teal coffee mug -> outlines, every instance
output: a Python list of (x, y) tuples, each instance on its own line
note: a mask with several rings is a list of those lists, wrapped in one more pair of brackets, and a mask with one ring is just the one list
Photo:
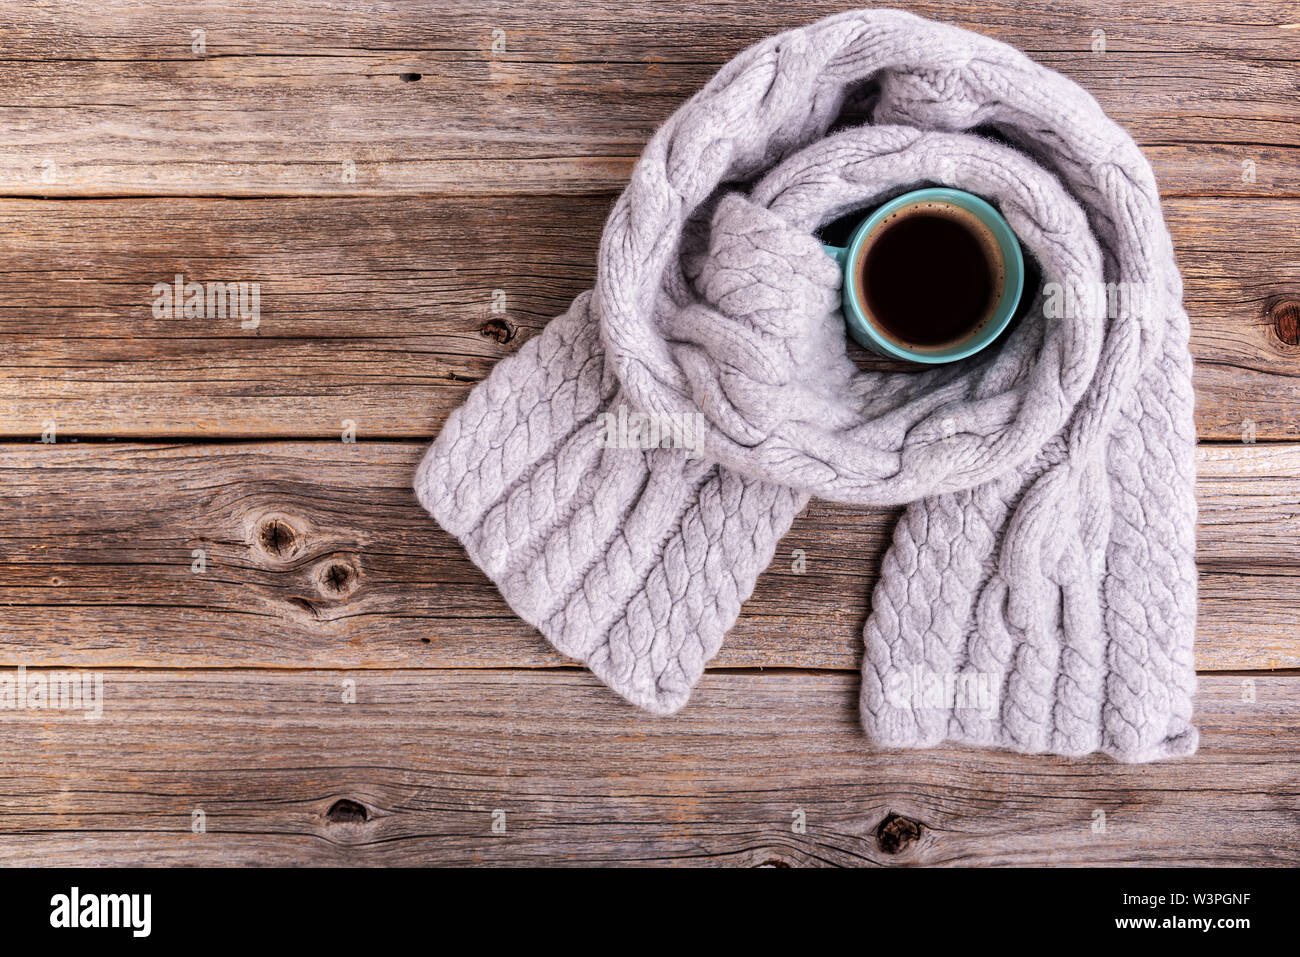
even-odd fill
[(992, 205), (971, 193), (949, 188), (927, 188), (903, 194), (873, 211), (854, 230), (846, 247), (824, 247), (843, 269), (843, 311), (849, 334), (862, 346), (881, 355), (927, 364), (949, 363), (974, 355), (996, 340), (1014, 316), (1023, 294), (1025, 266), (1022, 248), (1008, 223)]

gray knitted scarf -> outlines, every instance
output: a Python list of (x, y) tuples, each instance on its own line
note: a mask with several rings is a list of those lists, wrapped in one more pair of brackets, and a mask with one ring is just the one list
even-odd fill
[[(881, 569), (864, 632), (860, 717), (870, 740), (884, 747), (966, 744), (1069, 755), (1103, 752), (1128, 762), (1192, 754), (1193, 633), (1195, 612), (1193, 420), (1188, 318), (1152, 171), (1135, 144), (1079, 86), (998, 41), (895, 11), (845, 13), (762, 41), (736, 57), (666, 122), (649, 143), (604, 227), (595, 286), (491, 373), (452, 415), (417, 470), (418, 499), (493, 581), (514, 610), (633, 705), (664, 715), (683, 706), (785, 533), (810, 496), (864, 506), (906, 506)], [(1029, 313), (995, 346), (966, 361), (917, 371), (863, 371), (847, 355), (839, 298), (841, 273), (815, 235), (821, 225), (919, 186), (940, 184), (978, 193), (1000, 208), (1043, 275)]]

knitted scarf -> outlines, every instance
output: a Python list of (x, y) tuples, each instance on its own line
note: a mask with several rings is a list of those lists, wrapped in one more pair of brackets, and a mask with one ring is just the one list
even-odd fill
[[(414, 486), (422, 504), (491, 579), (516, 612), (632, 704), (661, 715), (683, 706), (779, 542), (810, 496), (863, 506), (905, 506), (873, 593), (864, 635), (860, 717), (868, 737), (883, 748), (957, 743), (1070, 756), (1099, 751), (1129, 762), (1193, 753), (1194, 441), (1188, 317), (1152, 171), (1136, 145), (1078, 85), (998, 41), (895, 11), (845, 13), (762, 41), (734, 59), (658, 129), (604, 226), (595, 286), (491, 373), (450, 417), (419, 467)], [(864, 371), (847, 354), (840, 300), (841, 272), (815, 234), (826, 223), (926, 184), (976, 192), (1000, 208), (1043, 278), (1027, 314), (992, 348), (957, 364), (904, 371)]]

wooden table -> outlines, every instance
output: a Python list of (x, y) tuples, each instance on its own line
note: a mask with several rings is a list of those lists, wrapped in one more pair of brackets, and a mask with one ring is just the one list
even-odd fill
[[(873, 751), (856, 727), (864, 607), (895, 515), (815, 503), (795, 525), (687, 709), (665, 720), (636, 713), (520, 623), (454, 540), (425, 517), (409, 488), (417, 456), (471, 387), (591, 283), (601, 222), (652, 129), (736, 52), (763, 36), (848, 7), (830, 3), (528, 2), (156, 2), (0, 8), (0, 221), (5, 255), (0, 277), (0, 455), (9, 506), (0, 528), (0, 667), (102, 673), (103, 717), (34, 708), (0, 711), (0, 862), (82, 864), (554, 862), (726, 864), (1296, 863), (1300, 841), (1300, 2), (1053, 1), (905, 6), (1007, 40), (1082, 83), (1138, 139), (1157, 171), (1185, 279), (1195, 349), (1200, 475), (1199, 754), (1147, 767), (971, 750)], [(185, 281), (259, 283), (261, 319), (156, 317), (154, 284)]]

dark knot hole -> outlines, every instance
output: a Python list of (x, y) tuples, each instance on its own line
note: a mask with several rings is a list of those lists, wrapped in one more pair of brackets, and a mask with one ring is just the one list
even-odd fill
[(356, 824), (365, 823), (369, 817), (368, 812), (364, 805), (349, 799), (340, 799), (329, 808), (326, 814), (327, 821), (332, 824)]
[(260, 531), (260, 543), (267, 552), (274, 555), (283, 555), (292, 548), (295, 540), (294, 530), (286, 523), (278, 519), (272, 519), (263, 524)]
[(882, 851), (891, 855), (900, 853), (913, 843), (920, 837), (921, 825), (917, 822), (891, 812), (879, 825), (876, 832), (877, 840)]

